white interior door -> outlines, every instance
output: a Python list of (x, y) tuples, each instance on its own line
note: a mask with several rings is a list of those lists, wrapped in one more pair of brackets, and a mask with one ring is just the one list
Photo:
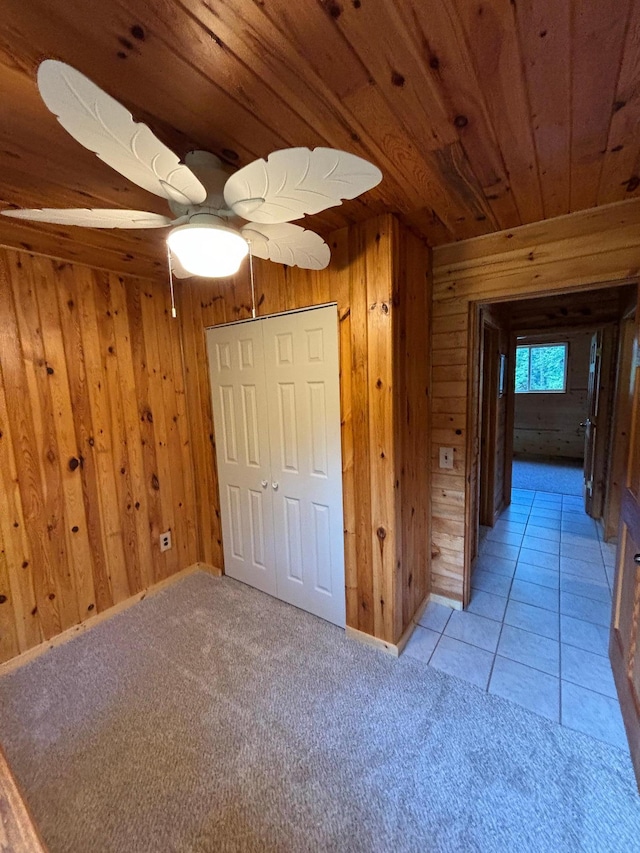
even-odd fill
[(216, 327), (207, 331), (207, 338), (218, 469), (225, 568), (226, 574), (272, 595), (276, 595), (276, 579), (273, 534), (272, 493), (270, 477), (270, 458), (262, 326), (258, 322)]
[(271, 445), (271, 468), (278, 597), (341, 626), (345, 625), (345, 598), (338, 342), (336, 307), (329, 306), (293, 314), (272, 317), (264, 320), (264, 345)]
[(217, 452), (225, 567), (227, 574), (341, 626), (345, 625), (345, 599), (337, 312), (335, 306), (271, 317), (208, 330), (207, 335)]

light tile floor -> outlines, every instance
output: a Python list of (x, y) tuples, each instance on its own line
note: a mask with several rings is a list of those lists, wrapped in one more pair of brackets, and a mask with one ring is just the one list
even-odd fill
[(542, 716), (626, 750), (627, 744), (608, 657), (608, 645), (615, 546), (600, 541), (598, 525), (585, 514), (580, 497), (513, 489), (511, 505), (492, 528), (481, 528), (481, 542), (472, 577), (472, 597), (467, 611), (458, 611), (433, 603), (429, 603), (404, 653), (451, 675), (521, 705)]

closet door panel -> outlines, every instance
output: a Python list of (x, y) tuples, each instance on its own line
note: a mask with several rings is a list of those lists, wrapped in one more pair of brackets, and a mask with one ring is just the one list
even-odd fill
[(344, 562), (337, 313), (334, 306), (264, 319), (264, 347), (271, 447), (271, 488), (273, 499), (275, 555), (278, 597), (341, 626), (345, 624)]
[(262, 324), (255, 322), (208, 329), (207, 338), (217, 458), (226, 574), (271, 594), (276, 594), (273, 525), (273, 500), (270, 478), (270, 458)]

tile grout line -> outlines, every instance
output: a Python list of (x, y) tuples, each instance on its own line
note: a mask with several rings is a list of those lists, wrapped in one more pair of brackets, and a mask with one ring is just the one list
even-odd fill
[[(496, 648), (491, 665), (486, 687), (486, 691), (488, 694), (492, 680), (501, 640), (505, 624), (505, 619), (511, 598), (511, 594), (519, 560), (520, 554), (522, 550), (522, 543), (524, 540), (524, 534), (523, 534), (516, 558), (514, 572), (510, 580), (506, 606), (503, 612)], [(531, 507), (530, 506), (525, 524), (525, 534), (531, 513)]]
[(493, 653), (493, 657), (486, 686), (486, 691), (488, 694), (491, 683), (494, 671), (495, 665), (498, 655), (498, 651), (505, 623), (502, 621), (498, 635), (498, 639), (495, 652)]
[(560, 528), (558, 532), (559, 536), (558, 543), (558, 566), (559, 582), (557, 594), (558, 614), (557, 619), (558, 637), (557, 641), (558, 651), (558, 704), (557, 708), (559, 725), (562, 726), (562, 675), (561, 624), (561, 614), (560, 616), (561, 601), (560, 597), (561, 593), (560, 561), (561, 557), (562, 527), (562, 500), (560, 506)]
[(448, 615), (446, 620), (440, 633), (440, 636), (435, 645), (433, 649), (429, 655), (427, 659), (427, 666), (429, 666), (434, 655), (436, 651), (439, 646), (442, 639), (445, 635), (445, 631), (448, 624), (454, 611), (452, 610), (450, 614)]

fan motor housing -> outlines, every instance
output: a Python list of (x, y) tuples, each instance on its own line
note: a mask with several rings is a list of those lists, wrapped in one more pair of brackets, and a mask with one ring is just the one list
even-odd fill
[(189, 167), (207, 190), (207, 197), (201, 205), (185, 205), (175, 201), (169, 201), (169, 206), (171, 210), (177, 217), (188, 216), (190, 222), (194, 215), (207, 214), (228, 219), (236, 216), (226, 205), (224, 199), (224, 186), (230, 174), (223, 166), (220, 158), (210, 152), (199, 150), (195, 150), (188, 153), (184, 159), (185, 164)]

